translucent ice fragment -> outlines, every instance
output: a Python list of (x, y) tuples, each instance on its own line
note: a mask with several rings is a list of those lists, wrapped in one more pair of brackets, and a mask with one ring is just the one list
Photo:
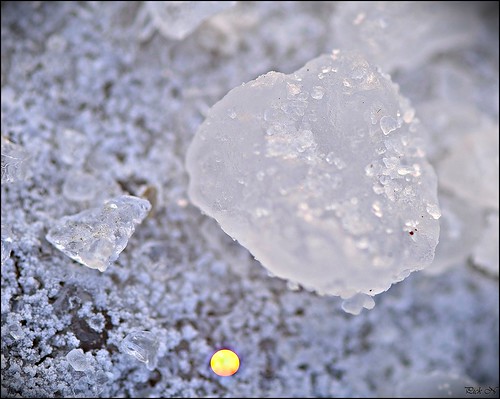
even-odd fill
[(24, 337), (25, 334), (21, 326), (17, 323), (13, 323), (8, 326), (9, 333), (14, 339), (18, 340)]
[(99, 181), (93, 176), (87, 173), (80, 171), (70, 171), (66, 177), (63, 186), (63, 195), (68, 199), (74, 201), (87, 201), (92, 200), (96, 196), (96, 192), (99, 187)]
[[(388, 289), (391, 284), (401, 280), (413, 271), (423, 269), (432, 262), (439, 231), (436, 175), (417, 144), (419, 137), (417, 119), (401, 117), (411, 108), (408, 101), (400, 96), (396, 85), (359, 55), (337, 52), (314, 59), (291, 75), (271, 72), (232, 90), (211, 109), (188, 149), (186, 164), (190, 176), (189, 195), (192, 202), (218, 221), (225, 232), (249, 249), (271, 273), (323, 294), (340, 295), (346, 299), (358, 293), (372, 296)], [(386, 136), (378, 122), (382, 116), (392, 117), (399, 127)], [(323, 96), (311, 95), (319, 85), (324, 89)], [(234, 110), (236, 118), (228, 117), (228, 109)]]
[(333, 36), (336, 40), (335, 46), (359, 51), (367, 55), (367, 59), (387, 72), (391, 72), (397, 67), (412, 67), (421, 63), (437, 52), (444, 50), (448, 51), (452, 48), (463, 47), (472, 43), (479, 37), (481, 26), (481, 21), (477, 14), (477, 7), (465, 5), (466, 9), (442, 2), (424, 2), (358, 1), (356, 2), (339, 2), (332, 20)]
[(103, 371), (99, 371), (95, 374), (95, 378), (90, 382), (93, 384), (93, 388), (94, 392), (98, 395), (102, 392), (109, 382), (110, 379), (107, 373)]
[(97, 269), (103, 273), (112, 262), (116, 260), (127, 244), (129, 239), (135, 230), (135, 226), (143, 221), (152, 207), (147, 200), (135, 197), (123, 195), (105, 202), (101, 207), (89, 209), (74, 215), (62, 217), (49, 231), (46, 237), (48, 241), (65, 254), (80, 263), (90, 268)]
[(498, 213), (489, 215), (488, 220), (488, 226), (484, 231), (480, 240), (473, 252), (473, 260), (476, 266), (497, 277), (499, 276), (499, 217)]
[(181, 40), (187, 36), (197, 28), (203, 21), (211, 16), (235, 5), (237, 1), (146, 1), (145, 5), (153, 21), (154, 25), (163, 36), (172, 39)]
[(83, 133), (70, 129), (64, 129), (58, 134), (57, 139), (60, 157), (65, 164), (77, 166), (81, 166), (85, 161), (90, 151), (91, 146), (89, 141)]
[(133, 356), (138, 360), (145, 363), (147, 368), (150, 370), (155, 370), (157, 363), (157, 358), (159, 346), (159, 341), (153, 333), (148, 331), (139, 331), (128, 334), (121, 342), (120, 346), (123, 351), (129, 355)]
[(359, 314), (363, 308), (370, 310), (375, 306), (375, 302), (371, 296), (364, 294), (356, 294), (350, 298), (343, 301), (342, 305), (342, 309), (346, 312), (355, 315)]
[(70, 364), (73, 368), (74, 370), (84, 372), (88, 370), (90, 366), (89, 362), (87, 358), (82, 349), (72, 349), (66, 356), (67, 359)]
[(30, 156), (27, 151), (23, 149), (20, 145), (14, 143), (2, 136), (1, 139), (1, 182), (2, 184), (25, 180), (27, 177), (29, 169), (28, 166)]

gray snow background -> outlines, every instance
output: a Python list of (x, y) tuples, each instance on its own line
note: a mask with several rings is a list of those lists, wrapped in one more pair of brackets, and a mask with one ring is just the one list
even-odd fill
[[(375, 309), (353, 316), (342, 312), (340, 297), (322, 297), (270, 276), (248, 251), (226, 235), (215, 222), (189, 203), (184, 157), (189, 144), (208, 109), (233, 88), (271, 70), (291, 73), (313, 58), (334, 49), (332, 18), (338, 6), (335, 2), (241, 2), (204, 22), (184, 40), (170, 40), (153, 29), (141, 2), (1, 2), (1, 133), (29, 153), (27, 178), (1, 187), (2, 245), (6, 235), (13, 251), (1, 267), (1, 397), (362, 397), (406, 395), (408, 381), (422, 378), (420, 388), (431, 385), (436, 372), (456, 382), (460, 394), (464, 385), (499, 387), (499, 278), (476, 268), (468, 255), (439, 274), (415, 273), (375, 298)], [(145, 221), (138, 226), (118, 260), (103, 273), (77, 264), (45, 240), (48, 229), (62, 216), (74, 214), (121, 193), (147, 198), (154, 207)], [(473, 90), (461, 87), (465, 100), (498, 124), (498, 4), (477, 4), (485, 34), (465, 51), (433, 54), (420, 69), (395, 71), (393, 78), (416, 107), (433, 98), (443, 99), (448, 86), (429, 83), (433, 66), (449, 62), (464, 76), (471, 76)], [(121, 349), (120, 343), (130, 332), (151, 331), (159, 342), (156, 367), (153, 371)], [(209, 367), (210, 355), (225, 346), (238, 352), (242, 366), (233, 377), (217, 377)], [(88, 361), (87, 371), (75, 371), (65, 356), (76, 347), (83, 350)], [(75, 194), (75, 180), (81, 193)]]

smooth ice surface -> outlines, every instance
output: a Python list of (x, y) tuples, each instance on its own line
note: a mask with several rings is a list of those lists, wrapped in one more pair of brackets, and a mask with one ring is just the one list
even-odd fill
[(496, 276), (498, 279), (499, 273), (499, 217), (498, 213), (488, 215), (487, 226), (485, 229), (479, 242), (473, 252), (473, 260), (476, 265), (492, 275)]
[(440, 219), (440, 235), (439, 242), (436, 248), (434, 261), (431, 266), (425, 269), (425, 273), (434, 274), (440, 273), (451, 267), (456, 266), (465, 261), (469, 256), (474, 246), (480, 237), (484, 222), (483, 221), (482, 210), (455, 196), (451, 196), (444, 192), (440, 192), (439, 198), (442, 215)]
[(486, 207), (499, 210), (499, 140), (498, 125), (473, 133), (464, 137), (451, 148), (448, 154), (437, 167), (440, 183), (443, 187), (469, 202), (472, 206), (481, 207)]
[(129, 355), (133, 356), (138, 360), (146, 364), (146, 365), (149, 370), (153, 370), (156, 368), (158, 359), (157, 358), (159, 346), (159, 341), (154, 333), (147, 331), (139, 331), (128, 334), (121, 342), (120, 346), (122, 350)]
[(340, 295), (346, 299), (358, 293), (374, 295), (388, 289), (392, 283), (403, 280), (413, 271), (424, 268), (432, 262), (439, 231), (436, 177), (418, 145), (418, 126), (408, 101), (400, 96), (395, 85), (357, 54), (334, 52), (311, 61), (292, 75), (271, 72), (232, 90), (212, 108), (196, 135), (187, 153), (187, 168), (190, 175), (189, 195), (193, 203), (219, 222), (224, 231), (244, 245), (272, 273), (324, 294)]
[(75, 371), (79, 371), (83, 372), (88, 370), (90, 366), (87, 358), (82, 349), (72, 349), (66, 356), (66, 357), (68, 361), (74, 369)]
[(153, 21), (154, 26), (166, 37), (172, 39), (181, 40), (187, 36), (193, 31), (206, 19), (217, 13), (233, 6), (237, 2), (233, 1), (146, 1), (145, 5)]
[[(412, 67), (421, 63), (436, 52), (469, 45), (479, 36), (480, 28), (480, 21), (476, 14), (476, 7), (470, 7), (465, 4), (458, 5), (445, 2), (418, 2), (361, 1), (357, 2), (337, 2), (338, 9), (332, 20), (334, 41), (339, 47), (363, 52), (370, 61), (381, 67), (384, 71), (389, 72), (398, 67)], [(466, 12), (463, 7), (469, 8)]]
[(26, 179), (29, 171), (28, 165), (29, 153), (21, 146), (12, 142), (3, 136), (1, 138), (1, 184), (11, 183)]
[(124, 195), (105, 202), (101, 207), (89, 209), (74, 215), (62, 217), (49, 231), (46, 237), (48, 241), (65, 254), (83, 265), (104, 272), (112, 262), (116, 260), (127, 244), (128, 240), (135, 230), (135, 226), (140, 223), (147, 215), (151, 208), (150, 203), (146, 200), (131, 196)]

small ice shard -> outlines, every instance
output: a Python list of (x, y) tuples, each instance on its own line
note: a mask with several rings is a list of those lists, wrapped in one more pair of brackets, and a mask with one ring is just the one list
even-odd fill
[(499, 142), (498, 125), (467, 135), (449, 150), (448, 155), (436, 167), (439, 178), (440, 186), (450, 191), (469, 202), (470, 205), (498, 210), (499, 206)]
[(169, 39), (182, 40), (197, 28), (203, 21), (212, 16), (235, 5), (237, 1), (145, 1), (145, 5), (152, 19), (154, 25), (162, 35)]
[(342, 309), (347, 313), (355, 315), (359, 314), (363, 308), (370, 310), (374, 308), (375, 304), (373, 297), (365, 294), (357, 294), (343, 301), (342, 305)]
[(74, 370), (78, 371), (83, 372), (87, 371), (90, 367), (89, 361), (88, 360), (82, 349), (72, 349), (66, 356), (67, 359), (70, 364), (73, 368)]
[(6, 260), (10, 258), (11, 250), (12, 252), (12, 244), (13, 240), (12, 233), (10, 229), (7, 225), (1, 224), (1, 266), (2, 264), (2, 267)]
[(499, 217), (498, 213), (489, 215), (487, 228), (483, 232), (481, 239), (473, 251), (473, 260), (475, 265), (490, 274), (498, 278), (499, 274)]
[(107, 201), (100, 207), (89, 209), (74, 215), (62, 217), (49, 231), (46, 237), (49, 242), (69, 257), (86, 266), (104, 272), (111, 263), (116, 260), (127, 244), (129, 239), (135, 230), (135, 226), (143, 221), (152, 207), (147, 200), (131, 196), (123, 195)]
[(74, 171), (70, 171), (66, 177), (62, 189), (63, 195), (68, 199), (74, 201), (88, 201), (94, 199), (94, 198), (99, 187), (99, 183), (98, 179), (91, 175), (82, 171), (76, 170)]
[(139, 331), (128, 334), (122, 341), (120, 345), (121, 350), (129, 355), (133, 356), (138, 360), (145, 363), (147, 368), (150, 370), (155, 370), (157, 363), (157, 358), (159, 346), (159, 341), (153, 333), (148, 331)]
[(21, 326), (17, 323), (13, 323), (8, 326), (9, 335), (10, 334), (14, 339), (18, 340), (24, 337), (26, 335), (25, 334)]
[(336, 47), (347, 48), (366, 54), (368, 60), (388, 73), (399, 67), (412, 67), (420, 64), (437, 52), (469, 45), (479, 38), (481, 27), (481, 21), (477, 14), (476, 7), (471, 6), (466, 12), (460, 7), (444, 2), (423, 2), (358, 1), (356, 2), (338, 2), (337, 7), (332, 19), (333, 35)]
[[(291, 75), (271, 72), (232, 90), (210, 110), (188, 149), (186, 163), (190, 178), (189, 193), (191, 201), (203, 211), (217, 220), (225, 232), (245, 246), (271, 273), (323, 294), (340, 295), (346, 299), (357, 294), (376, 295), (416, 270), (423, 269), (432, 262), (439, 234), (437, 179), (419, 146), (418, 120), (402, 117), (411, 110), (409, 102), (400, 96), (396, 84), (358, 55), (336, 51), (331, 55), (325, 55), (311, 61)], [(386, 135), (379, 121), (386, 116), (393, 118), (397, 127)], [(235, 112), (236, 118), (228, 116), (228, 108)], [(321, 96), (317, 95), (319, 85), (325, 90)]]
[[(118, 184), (111, 178), (101, 175), (98, 178), (95, 176), (82, 170), (74, 169), (68, 172), (65, 178), (62, 188), (62, 192), (65, 198), (75, 202), (85, 202), (93, 204), (99, 204), (103, 201), (121, 194), (122, 192)], [(142, 198), (145, 195), (139, 194)]]
[(28, 175), (28, 160), (30, 156), (27, 151), (23, 149), (20, 145), (14, 143), (1, 135), (1, 182), (2, 184), (25, 180)]
[(89, 382), (93, 385), (93, 391), (98, 395), (101, 393), (108, 384), (110, 379), (107, 372), (102, 371), (98, 371), (93, 379), (93, 380)]
[(83, 133), (70, 129), (65, 129), (59, 133), (57, 137), (57, 142), (59, 149), (60, 159), (66, 164), (76, 166), (82, 166), (90, 152), (90, 142)]

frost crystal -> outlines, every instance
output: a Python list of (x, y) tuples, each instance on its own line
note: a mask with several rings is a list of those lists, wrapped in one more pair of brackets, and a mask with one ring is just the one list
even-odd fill
[(140, 361), (145, 363), (149, 370), (155, 370), (157, 363), (157, 357), (159, 346), (159, 341), (153, 333), (148, 331), (140, 331), (138, 332), (130, 333), (124, 338), (120, 345), (122, 350), (129, 355), (133, 356)]
[(154, 26), (166, 37), (172, 39), (180, 40), (186, 37), (193, 31), (206, 19), (213, 15), (233, 6), (237, 2), (233, 1), (146, 1), (145, 5), (153, 21)]
[(88, 370), (90, 366), (87, 358), (82, 349), (73, 349), (73, 350), (69, 352), (66, 356), (67, 359), (70, 364), (74, 369), (74, 370), (83, 372)]
[(27, 178), (28, 168), (27, 161), (29, 158), (29, 154), (19, 145), (13, 143), (4, 137), (2, 135), (1, 140), (1, 184), (16, 182)]
[[(190, 176), (189, 194), (192, 202), (218, 221), (223, 229), (251, 251), (272, 273), (324, 294), (340, 295), (347, 300), (360, 292), (372, 296), (388, 289), (392, 283), (402, 280), (413, 271), (424, 268), (432, 262), (439, 234), (436, 175), (418, 146), (417, 121), (402, 116), (413, 110), (392, 82), (358, 55), (337, 52), (313, 60), (291, 75), (271, 72), (233, 90), (212, 108), (196, 135), (187, 153), (187, 166)], [(354, 313), (361, 307), (374, 307), (361, 296), (362, 301), (348, 302), (344, 307)], [(228, 116), (229, 107), (237, 114), (236, 119)]]
[(97, 269), (103, 273), (112, 262), (116, 260), (127, 244), (129, 239), (135, 230), (135, 225), (139, 224), (147, 215), (151, 207), (150, 203), (146, 200), (131, 196), (124, 195), (105, 202), (103, 206), (86, 210), (75, 215), (63, 217), (55, 226), (50, 229), (46, 237), (48, 241), (65, 254), (80, 263), (90, 268)]

